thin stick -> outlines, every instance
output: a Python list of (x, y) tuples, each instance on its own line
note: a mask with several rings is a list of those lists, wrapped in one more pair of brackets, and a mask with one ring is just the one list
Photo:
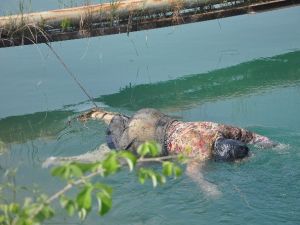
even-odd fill
[[(87, 180), (99, 175), (103, 176), (104, 170), (101, 168), (96, 171), (80, 178), (80, 179), (75, 181), (71, 183), (69, 183), (46, 200), (44, 204), (42, 204), (31, 214), (30, 219), (32, 219), (42, 210), (44, 206), (52, 203), (52, 202), (60, 197), (71, 189), (75, 186), (82, 184), (84, 184), (86, 181)], [(171, 156), (167, 156), (152, 158), (142, 158), (142, 157), (137, 160), (138, 163), (147, 162), (162, 162), (165, 160), (170, 159), (174, 159), (179, 157), (175, 155), (169, 155)], [(18, 218), (16, 217), (13, 222), (12, 224), (15, 225), (17, 222)]]
[(165, 160), (176, 159), (179, 157), (176, 155), (169, 155), (171, 156), (166, 156), (151, 158), (140, 158), (138, 159), (138, 163), (149, 162), (163, 162)]
[(96, 108), (99, 108), (96, 103), (95, 103), (93, 99), (88, 93), (78, 80), (75, 75), (67, 66), (62, 59), (52, 47), (49, 43), (46, 43), (46, 44), (52, 52), (55, 55), (59, 62), (60, 62), (67, 72), (80, 88), (93, 104)]
[[(76, 181), (72, 183), (67, 184), (65, 187), (54, 194), (49, 198), (45, 201), (45, 203), (40, 205), (34, 212), (32, 212), (29, 218), (29, 219), (33, 219), (43, 208), (44, 206), (49, 204), (60, 197), (65, 193), (71, 189), (72, 187), (85, 183), (87, 179), (89, 179), (98, 175), (99, 175), (103, 174), (104, 170), (102, 169), (98, 169), (98, 170), (92, 173), (87, 175)], [(15, 225), (18, 221), (16, 217), (12, 223), (12, 225)]]

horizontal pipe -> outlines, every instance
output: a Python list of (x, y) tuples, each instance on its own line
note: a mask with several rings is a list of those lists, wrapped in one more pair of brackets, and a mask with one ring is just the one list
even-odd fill
[[(165, 11), (163, 16), (158, 16), (157, 11), (153, 14), (145, 13), (144, 14), (140, 13), (137, 15), (129, 15), (123, 19), (114, 20), (113, 22), (101, 20), (101, 23), (93, 18), (93, 20), (88, 28), (84, 29), (84, 27), (79, 27), (69, 30), (61, 30), (60, 28), (48, 30), (46, 29), (42, 31), (36, 27), (32, 28), (27, 36), (21, 33), (14, 34), (6, 37), (0, 27), (0, 47), (7, 47), (21, 45), (59, 41), (83, 38), (121, 33), (126, 33), (130, 32), (176, 25), (196, 22), (220, 18), (270, 10), (300, 4), (300, 0), (273, 0), (275, 1), (270, 1), (248, 4), (242, 3), (242, 4), (230, 7), (217, 3), (217, 8), (206, 8), (205, 11), (201, 10), (197, 11), (198, 7), (187, 10), (182, 10), (181, 5), (178, 15), (174, 15), (174, 11), (171, 12)], [(70, 11), (70, 9), (64, 9), (62, 10), (55, 10), (49, 12), (59, 12), (59, 14), (64, 14), (61, 12)], [(39, 13), (26, 14), (34, 17), (36, 18)], [(87, 9), (83, 7), (72, 8), (80, 10)], [(155, 0), (150, 0), (154, 4)], [(97, 4), (91, 7), (99, 6)], [(0, 22), (3, 17), (0, 17)], [(161, 0), (157, 0), (160, 2), (161, 5)]]
[(173, 9), (179, 6), (182, 8), (191, 8), (197, 6), (199, 7), (206, 4), (214, 4), (221, 3), (225, 0), (125, 0), (121, 1), (118, 1), (114, 3), (107, 3), (84, 6), (54, 10), (49, 11), (15, 15), (10, 16), (0, 17), (0, 27), (9, 27), (12, 23), (18, 26), (25, 22), (36, 25), (44, 23), (53, 28), (60, 26), (61, 22), (65, 19), (69, 20), (75, 24), (79, 24), (82, 19), (86, 17), (91, 17), (95, 20), (99, 19), (103, 20), (107, 20), (111, 19), (111, 16), (117, 16), (120, 18), (127, 17), (131, 14), (141, 12), (146, 12), (152, 14), (161, 12), (167, 10)]

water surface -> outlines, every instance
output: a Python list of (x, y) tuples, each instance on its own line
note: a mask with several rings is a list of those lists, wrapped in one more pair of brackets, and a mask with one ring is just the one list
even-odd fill
[[(300, 184), (300, 116), (300, 31), (297, 27), (300, 20), (299, 7), (295, 7), (256, 15), (249, 15), (150, 31), (121, 35), (54, 43), (53, 46), (79, 78), (90, 93), (95, 96), (98, 104), (109, 110), (130, 114), (142, 107), (154, 107), (185, 121), (213, 121), (240, 126), (258, 132), (284, 144), (285, 147), (267, 150), (257, 149), (251, 146), (252, 156), (243, 163), (232, 164), (208, 162), (203, 169), (204, 177), (218, 186), (223, 195), (217, 199), (209, 198), (186, 175), (176, 180), (169, 180), (165, 186), (153, 189), (150, 184), (142, 186), (137, 183), (135, 175), (123, 172), (107, 180), (114, 188), (113, 210), (106, 216), (102, 218), (93, 213), (87, 220), (85, 224), (213, 224), (297, 224), (300, 220), (299, 188)], [(32, 187), (35, 183), (42, 190), (50, 194), (62, 185), (59, 181), (49, 175), (49, 170), (41, 168), (41, 164), (48, 156), (63, 156), (79, 154), (95, 148), (104, 142), (105, 126), (93, 120), (85, 125), (73, 121), (68, 125), (67, 121), (91, 105), (45, 46), (40, 45), (4, 49), (0, 49), (0, 129), (1, 151), (7, 151), (0, 156), (0, 175), (3, 175), (6, 169), (18, 167), (17, 184)], [(64, 212), (59, 212), (57, 217), (51, 222), (55, 224), (64, 224), (67, 217)], [(46, 0), (40, 7), (46, 9), (53, 6)], [(78, 223), (78, 220), (68, 218), (68, 223)]]

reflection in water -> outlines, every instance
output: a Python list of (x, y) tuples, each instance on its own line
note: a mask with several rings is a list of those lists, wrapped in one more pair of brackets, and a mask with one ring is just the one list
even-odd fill
[(261, 91), (279, 86), (292, 85), (300, 81), (300, 51), (290, 53), (269, 58), (257, 60), (218, 70), (209, 72), (204, 74), (198, 74), (184, 77), (180, 79), (173, 80), (152, 84), (145, 84), (132, 87), (126, 87), (119, 92), (114, 94), (101, 96), (97, 100), (113, 107), (118, 107), (125, 108), (129, 110), (136, 110), (145, 107), (153, 107), (162, 109), (167, 108), (186, 108), (196, 103), (200, 103), (249, 94), (256, 93)]
[(6, 147), (5, 143), (0, 140), (0, 155), (6, 152), (7, 151), (7, 147)]
[(53, 137), (55, 135), (61, 130), (65, 127), (65, 121), (69, 116), (73, 114), (71, 111), (53, 111), (49, 112), (41, 112), (20, 116), (16, 116), (10, 117), (0, 120), (0, 142), (9, 143), (22, 143), (39, 138)]
[[(160, 109), (175, 108), (185, 108), (195, 104), (227, 98), (255, 93), (280, 86), (290, 86), (300, 82), (300, 51), (265, 59), (261, 59), (231, 67), (206, 73), (182, 77), (184, 78), (159, 83), (139, 85), (132, 87), (126, 87), (118, 93), (99, 97), (97, 100), (115, 108), (121, 108), (133, 111), (145, 107), (152, 107)], [(71, 110), (58, 110), (60, 111), (41, 112), (20, 116), (10, 117), (0, 120), (0, 145), (5, 148), (3, 143), (22, 143), (40, 138), (51, 137), (56, 136), (60, 131), (66, 127), (67, 118), (76, 114)]]

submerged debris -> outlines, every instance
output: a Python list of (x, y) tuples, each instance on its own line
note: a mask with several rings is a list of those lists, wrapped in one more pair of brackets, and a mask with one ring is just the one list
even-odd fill
[(98, 148), (93, 151), (90, 151), (80, 155), (67, 157), (56, 157), (52, 156), (48, 158), (43, 162), (42, 167), (45, 168), (61, 165), (61, 164), (70, 162), (89, 163), (91, 163), (103, 160), (110, 151), (111, 151), (106, 144), (101, 144)]

